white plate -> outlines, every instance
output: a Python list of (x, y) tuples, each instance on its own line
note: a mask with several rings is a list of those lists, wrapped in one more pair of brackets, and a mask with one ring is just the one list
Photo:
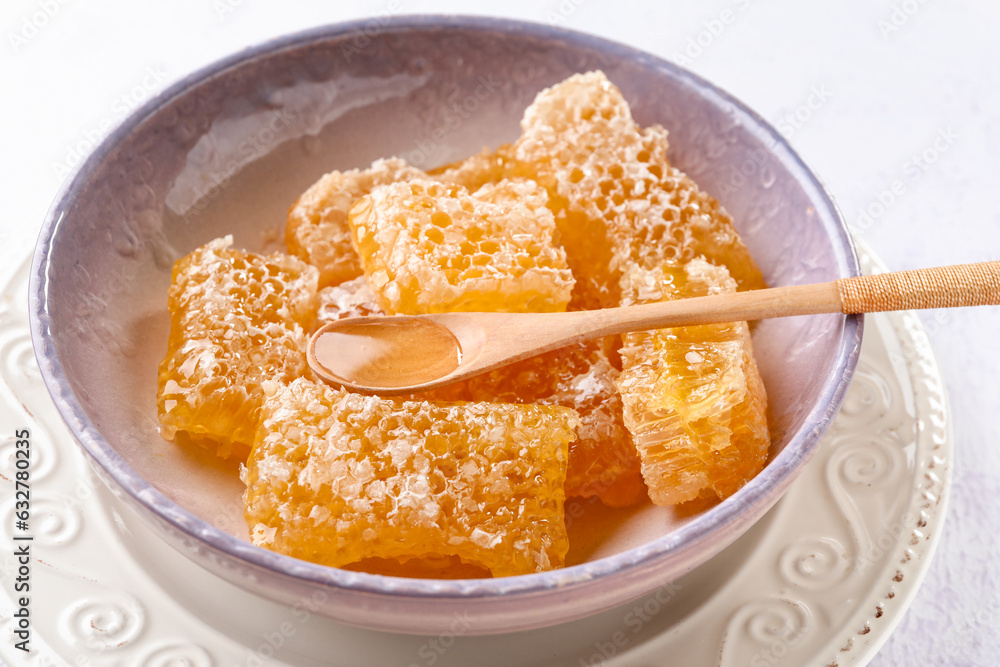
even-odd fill
[[(309, 598), (290, 608), (254, 596), (212, 576), (162, 543), (97, 480), (51, 404), (35, 367), (26, 315), (26, 264), (9, 281), (0, 299), (0, 373), (5, 381), (0, 398), (0, 473), (3, 588), (0, 592), (0, 655), (11, 665), (166, 666), (338, 665), (361, 666), (533, 665), (692, 666), (862, 665), (869, 661), (904, 614), (928, 566), (943, 522), (953, 445), (943, 384), (924, 331), (913, 313), (869, 316), (861, 359), (844, 407), (818, 453), (778, 505), (731, 547), (679, 581), (661, 587), (648, 597), (588, 619), (541, 630), (490, 637), (467, 637), (461, 615), (438, 637), (412, 637), (350, 628), (311, 614)], [(14, 533), (15, 429), (31, 430), (31, 500), (30, 541), (30, 656), (14, 648)], [(862, 248), (863, 269), (880, 271), (878, 262)]]

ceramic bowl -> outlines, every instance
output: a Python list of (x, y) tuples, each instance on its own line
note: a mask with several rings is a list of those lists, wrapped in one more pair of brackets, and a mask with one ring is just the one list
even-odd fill
[(582, 539), (564, 570), (508, 578), (440, 581), (379, 576), (316, 565), (251, 546), (242, 516), (242, 487), (235, 470), (159, 437), (155, 401), (157, 364), (165, 352), (169, 325), (165, 299), (174, 260), (213, 238), (232, 233), (238, 246), (253, 250), (280, 249), (286, 208), (322, 174), (395, 154), (427, 169), (517, 137), (522, 112), (540, 90), (574, 73), (600, 68), (621, 88), (640, 124), (662, 123), (670, 132), (670, 159), (727, 207), (771, 286), (816, 282), (857, 274), (858, 266), (849, 235), (827, 191), (771, 125), (728, 94), (678, 66), (620, 44), (549, 27), (496, 19), (426, 16), (381, 18), (314, 29), (251, 48), (187, 77), (146, 104), (116, 129), (70, 177), (45, 221), (34, 258), (30, 291), (33, 341), (42, 374), (57, 407), (102, 479), (169, 544), (206, 569), (248, 590), (293, 605), (309, 599), (317, 612), (347, 623), (385, 630), (437, 634), (461, 613), (472, 633), (495, 633), (559, 623), (607, 609), (671, 581), (716, 554), (762, 516), (788, 488), (838, 411), (859, 355), (863, 320), (834, 314), (761, 322), (754, 331), (755, 348), (769, 394), (774, 445), (768, 467), (736, 494), (713, 508), (683, 516), (665, 508), (643, 507), (609, 518), (598, 503), (571, 501), (578, 536), (587, 524), (601, 539)]

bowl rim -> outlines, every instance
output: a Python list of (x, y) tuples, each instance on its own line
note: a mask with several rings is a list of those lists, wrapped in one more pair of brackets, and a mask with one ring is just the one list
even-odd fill
[[(858, 361), (864, 325), (863, 315), (845, 315), (834, 367), (845, 370), (840, 377), (827, 377), (819, 403), (802, 419), (813, 428), (802, 428), (757, 476), (726, 500), (668, 534), (638, 547), (593, 561), (545, 572), (490, 579), (433, 580), (392, 577), (350, 571), (304, 561), (256, 546), (215, 527), (174, 502), (139, 475), (102, 436), (74, 394), (50, 334), (48, 257), (61, 224), (92, 172), (124, 137), (161, 107), (194, 86), (258, 58), (268, 58), (305, 45), (354, 35), (379, 20), (379, 36), (442, 29), (505, 33), (566, 43), (670, 72), (672, 76), (727, 103), (752, 120), (770, 144), (770, 151), (779, 148), (801, 172), (800, 182), (815, 189), (814, 201), (826, 207), (834, 224), (829, 230), (843, 277), (860, 274), (857, 253), (841, 213), (825, 185), (769, 122), (729, 93), (679, 65), (639, 49), (606, 38), (545, 24), (505, 18), (454, 14), (419, 14), (372, 17), (318, 26), (261, 42), (193, 71), (160, 92), (121, 121), (66, 178), (44, 220), (32, 258), (28, 296), (30, 333), (42, 378), (60, 414), (81, 447), (108, 477), (147, 512), (166, 521), (170, 528), (248, 566), (314, 584), (390, 596), (422, 598), (495, 598), (569, 588), (625, 570), (640, 570), (666, 555), (689, 551), (734, 527), (747, 523), (744, 506), (759, 507), (749, 522), (756, 521), (785, 492), (797, 469), (810, 458), (842, 404)], [(731, 530), (727, 543), (743, 531)]]

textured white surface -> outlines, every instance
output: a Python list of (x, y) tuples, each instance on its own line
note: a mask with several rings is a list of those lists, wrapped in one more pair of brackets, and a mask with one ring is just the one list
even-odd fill
[[(0, 11), (0, 78), (6, 98), (0, 114), (0, 256), (9, 266), (24, 256), (61, 181), (60, 169), (139, 103), (171, 81), (215, 59), (267, 38), (318, 24), (378, 14), (435, 11), (484, 13), (547, 22), (604, 36), (677, 60), (736, 95), (780, 128), (829, 186), (849, 222), (893, 270), (1000, 257), (1000, 161), (1000, 80), (999, 5), (985, 1), (847, 0), (837, 3), (805, 3), (792, 0), (712, 0), (701, 3), (659, 2), (612, 3), (595, 0), (508, 1), (500, 3), (409, 1), (263, 3), (258, 0), (187, 0), (150, 6), (118, 0), (7, 0)], [(1000, 450), (995, 445), (995, 410), (1000, 401), (1000, 309), (928, 312), (921, 315), (939, 359), (953, 409), (956, 446), (955, 486), (943, 543), (912, 609), (872, 665), (994, 665), (1000, 644), (1000, 515), (989, 508), (1000, 490)]]

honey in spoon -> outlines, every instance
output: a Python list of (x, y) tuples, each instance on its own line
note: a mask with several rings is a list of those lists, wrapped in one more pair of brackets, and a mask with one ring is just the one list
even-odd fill
[(460, 364), (462, 357), (460, 343), (449, 330), (430, 321), (407, 317), (380, 318), (338, 322), (336, 327), (323, 327), (314, 337), (308, 351), (310, 364), (316, 372), (329, 381), (339, 384), (391, 388), (406, 387), (440, 378), (454, 371)]

